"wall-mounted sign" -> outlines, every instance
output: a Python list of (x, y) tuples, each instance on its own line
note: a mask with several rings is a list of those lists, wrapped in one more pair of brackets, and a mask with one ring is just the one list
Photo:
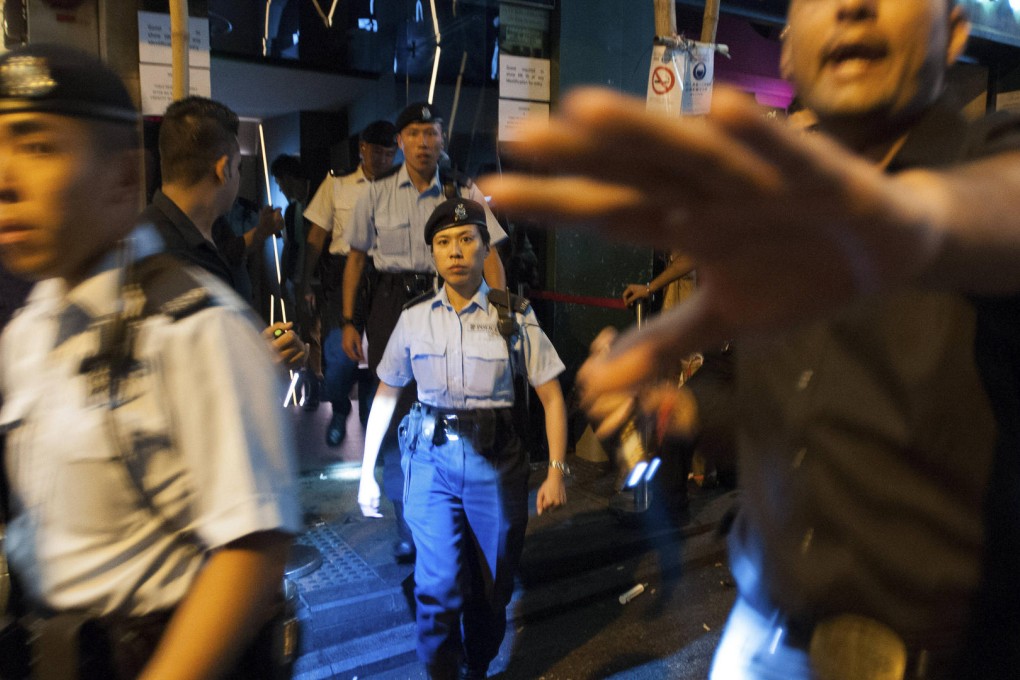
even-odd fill
[(498, 140), (506, 142), (518, 141), (520, 129), (525, 123), (534, 122), (548, 124), (550, 108), (549, 103), (499, 99), (499, 121)]
[[(172, 60), (170, 18), (168, 14), (138, 11), (140, 77), (142, 110), (143, 115), (162, 115), (172, 100)], [(208, 18), (189, 17), (189, 94), (211, 98), (211, 87)]]

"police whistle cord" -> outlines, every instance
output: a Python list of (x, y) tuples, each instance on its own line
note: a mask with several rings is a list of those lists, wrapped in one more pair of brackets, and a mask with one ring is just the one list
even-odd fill
[(527, 296), (531, 300), (544, 300), (554, 302), (580, 305), (622, 310), (626, 310), (629, 306), (620, 299), (616, 298), (606, 298), (591, 296), (585, 296), (549, 291), (530, 289)]

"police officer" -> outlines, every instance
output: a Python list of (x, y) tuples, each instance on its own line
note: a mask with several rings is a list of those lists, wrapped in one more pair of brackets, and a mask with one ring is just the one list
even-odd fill
[[(438, 108), (426, 101), (408, 105), (397, 117), (398, 143), (405, 161), (394, 174), (369, 184), (358, 199), (350, 225), (349, 236), (350, 250), (343, 274), (343, 347), (350, 359), (363, 361), (361, 335), (354, 321), (355, 306), (367, 254), (372, 256), (375, 269), (366, 323), (369, 369), (374, 375), (404, 302), (434, 287), (434, 265), (423, 237), (425, 224), (436, 207), (450, 194), (459, 194), (483, 204), (484, 197), (475, 185), (461, 182), (440, 172), (439, 162), (443, 152), (443, 118)], [(383, 444), (384, 486), (387, 495), (393, 502), (400, 537), (393, 549), (397, 561), (413, 559), (413, 545), (402, 517), (401, 490), (402, 483), (395, 432), (391, 430)], [(505, 287), (505, 273), (498, 253), (492, 248), (485, 259), (485, 279), (495, 288)], [(493, 243), (498, 243), (507, 237), (487, 206), (483, 206), (486, 225)], [(401, 417), (411, 405), (409, 401), (399, 406)]]
[(551, 468), (536, 497), (538, 513), (565, 503), (566, 416), (562, 392), (557, 377), (565, 369), (526, 300), (491, 289), (483, 280), (483, 264), (491, 249), (484, 208), (473, 200), (454, 198), (440, 204), (426, 223), (424, 236), (445, 286), (408, 304), (399, 318), (377, 371), (381, 382), (370, 413), (358, 500), (366, 516), (377, 514), (380, 490), (373, 474), (377, 453), (402, 388), (415, 379), (419, 401), (401, 423), (405, 515), (418, 551), (415, 570), (418, 654), (433, 678), (483, 678), (505, 635), (505, 609), (512, 593), (514, 573), (519, 562), (527, 520), (528, 459), (513, 424), (514, 372), (524, 375), (535, 388), (545, 410)]
[[(92, 56), (57, 46), (31, 45), (0, 57), (0, 259), (11, 272), (37, 281), (26, 304), (0, 337), (0, 429), (7, 442), (0, 470), (9, 490), (6, 552), (33, 621), (36, 678), (222, 678), (267, 617), (274, 594), (279, 590), (291, 535), (302, 528), (288, 422), (277, 405), (285, 385), (245, 303), (221, 280), (162, 253), (163, 243), (151, 225), (134, 227), (140, 184), (139, 115), (118, 76)], [(248, 668), (232, 677), (257, 678)]]

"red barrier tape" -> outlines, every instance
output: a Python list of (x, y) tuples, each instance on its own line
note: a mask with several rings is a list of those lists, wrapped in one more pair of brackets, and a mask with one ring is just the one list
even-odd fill
[(613, 309), (624, 310), (628, 309), (627, 305), (620, 298), (605, 298), (589, 296), (581, 296), (540, 290), (530, 289), (527, 295), (528, 298), (541, 300), (606, 308)]

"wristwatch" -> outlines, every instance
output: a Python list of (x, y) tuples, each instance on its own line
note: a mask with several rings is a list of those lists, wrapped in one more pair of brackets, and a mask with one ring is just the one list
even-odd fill
[(355, 325), (355, 322), (353, 318), (344, 316), (346, 317), (342, 317), (343, 324), (346, 328), (347, 325)]
[(572, 473), (570, 466), (564, 462), (555, 460), (549, 460), (549, 467), (560, 470), (564, 477), (570, 476)]

